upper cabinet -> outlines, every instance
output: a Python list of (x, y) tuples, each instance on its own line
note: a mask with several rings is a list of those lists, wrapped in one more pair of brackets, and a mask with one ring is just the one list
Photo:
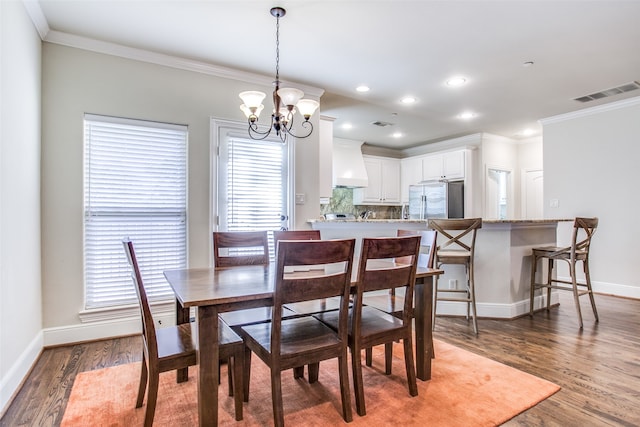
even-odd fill
[(424, 181), (445, 179), (446, 180), (456, 180), (465, 178), (465, 150), (460, 150), (431, 155), (427, 156), (422, 159), (422, 175)]
[(328, 199), (332, 196), (333, 182), (333, 123), (334, 119), (332, 118), (321, 116), (319, 123), (319, 195), (321, 202), (324, 200), (328, 203)]
[(364, 155), (363, 157), (368, 177), (368, 186), (363, 188), (357, 188), (353, 190), (353, 204), (356, 205), (368, 204), (373, 205), (395, 205), (400, 204), (401, 200), (400, 189), (400, 159)]

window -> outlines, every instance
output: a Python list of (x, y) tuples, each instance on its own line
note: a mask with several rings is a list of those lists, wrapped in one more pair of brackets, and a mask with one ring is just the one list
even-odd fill
[(279, 140), (252, 140), (232, 129), (220, 128), (219, 133), (218, 183), (218, 229), (224, 231), (242, 231), (277, 230), (288, 227), (289, 222), (290, 190), (292, 188), (289, 163), (290, 156), (288, 144), (284, 144)]
[(86, 114), (85, 122), (84, 231), (85, 306), (87, 310), (138, 303), (130, 272), (121, 241), (127, 236), (134, 242), (142, 274), (150, 301), (168, 300), (173, 298), (173, 294), (162, 273), (166, 269), (186, 267), (186, 162), (187, 130), (186, 126), (91, 115)]

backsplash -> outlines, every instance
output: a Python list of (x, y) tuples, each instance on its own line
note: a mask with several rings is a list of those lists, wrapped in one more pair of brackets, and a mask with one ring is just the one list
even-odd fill
[(373, 212), (368, 218), (385, 219), (400, 219), (402, 210), (401, 206), (355, 205), (353, 205), (353, 188), (333, 188), (329, 204), (320, 204), (320, 213), (323, 215), (327, 213), (349, 213), (358, 216), (363, 212), (368, 211)]

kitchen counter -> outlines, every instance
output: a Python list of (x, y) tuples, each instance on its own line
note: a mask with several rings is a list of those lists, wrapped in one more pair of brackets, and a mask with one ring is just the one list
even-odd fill
[[(562, 219), (498, 220), (483, 220), (483, 226), (478, 232), (476, 243), (475, 274), (478, 317), (489, 318), (513, 318), (529, 313), (529, 301), (531, 254), (531, 247), (556, 245), (557, 223), (574, 220), (561, 218)], [(308, 221), (312, 228), (320, 230), (323, 239), (348, 238), (357, 238), (357, 243), (355, 256), (359, 258), (360, 244), (362, 237), (388, 237), (395, 236), (398, 229), (420, 230), (427, 228), (427, 220), (382, 219), (332, 220), (316, 219)], [(439, 277), (439, 288), (452, 287), (461, 288), (465, 281), (464, 266), (444, 265), (445, 274)], [(437, 309), (438, 314), (453, 315), (466, 315), (466, 305), (461, 303), (439, 301)], [(538, 295), (535, 303), (536, 307), (543, 307), (543, 295)], [(551, 304), (558, 303), (557, 292), (552, 292)]]

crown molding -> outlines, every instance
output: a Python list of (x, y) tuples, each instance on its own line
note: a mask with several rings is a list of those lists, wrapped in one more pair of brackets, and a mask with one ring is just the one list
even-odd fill
[(27, 12), (40, 36), (41, 40), (45, 39), (50, 30), (48, 23), (43, 13), (38, 0), (22, 0), (23, 3)]
[(572, 112), (541, 119), (539, 121), (543, 126), (546, 125), (589, 116), (632, 106), (640, 105), (640, 96), (609, 103), (584, 109), (579, 110)]

